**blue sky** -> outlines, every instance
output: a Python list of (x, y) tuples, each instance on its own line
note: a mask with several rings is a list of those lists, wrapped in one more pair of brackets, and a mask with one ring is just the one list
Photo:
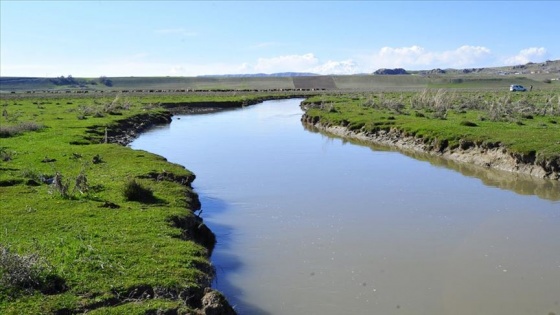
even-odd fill
[(0, 0), (0, 76), (49, 76), (72, 75), (76, 77), (121, 76), (187, 76), (242, 73), (309, 72), (324, 74), (370, 73), (380, 68), (404, 68), (410, 70), (441, 68), (465, 68), (510, 65), (560, 59), (560, 40), (558, 19), (560, 1), (359, 1), (234, 1), (212, 2), (179, 1), (23, 1)]

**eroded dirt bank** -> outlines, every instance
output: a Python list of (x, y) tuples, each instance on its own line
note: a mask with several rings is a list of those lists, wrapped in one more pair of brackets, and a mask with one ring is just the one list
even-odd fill
[(353, 131), (344, 126), (324, 124), (318, 119), (304, 114), (301, 119), (303, 123), (319, 130), (345, 138), (355, 139), (378, 145), (384, 145), (397, 148), (406, 151), (423, 152), (435, 155), (451, 160), (509, 172), (529, 175), (538, 178), (560, 180), (560, 157), (538, 160), (534, 153), (523, 155), (510, 152), (499, 143), (490, 144), (486, 143), (479, 144), (468, 141), (461, 141), (460, 146), (456, 148), (449, 148), (446, 141), (437, 141), (427, 142), (423, 139), (408, 135), (395, 128), (373, 132)]

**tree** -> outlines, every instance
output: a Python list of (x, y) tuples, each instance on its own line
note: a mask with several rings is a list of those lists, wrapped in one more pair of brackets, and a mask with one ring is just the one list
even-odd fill
[(104, 85), (109, 87), (113, 86), (113, 84), (112, 80), (111, 80), (105, 76), (101, 76), (99, 79), (100, 82)]

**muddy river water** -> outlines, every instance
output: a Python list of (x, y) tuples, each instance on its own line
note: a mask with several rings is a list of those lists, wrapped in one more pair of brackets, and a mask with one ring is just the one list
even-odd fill
[(331, 137), (305, 128), (301, 123), (300, 99), (267, 102), (236, 110), (203, 115), (175, 116), (170, 125), (158, 127), (140, 136), (130, 146), (158, 154), (193, 171), (198, 176), (193, 185), (201, 200), (203, 218), (219, 239), (212, 258), (218, 272), (214, 287), (222, 291), (240, 314), (486, 314), (498, 315), (525, 314), (560, 315), (560, 187), (557, 182), (532, 180), (451, 163), (418, 155), (414, 157), (382, 148), (371, 147)]

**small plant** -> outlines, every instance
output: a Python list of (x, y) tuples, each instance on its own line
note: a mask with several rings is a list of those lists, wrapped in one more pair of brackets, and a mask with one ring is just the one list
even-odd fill
[(438, 108), (438, 110), (437, 110), (432, 113), (432, 117), (435, 119), (439, 119), (444, 120), (447, 118), (447, 110), (444, 108)]
[(52, 158), (50, 158), (47, 156), (45, 156), (43, 160), (40, 161), (43, 163), (49, 163), (56, 162), (56, 159)]
[(100, 155), (98, 154), (96, 154), (92, 159), (92, 163), (94, 164), (98, 164), (103, 163), (103, 161)]
[(9, 161), (13, 159), (14, 152), (9, 150), (5, 147), (0, 147), (0, 160), (4, 162), (5, 162)]
[(77, 177), (76, 176), (75, 184), (73, 192), (77, 191), (83, 194), (87, 193), (89, 191), (89, 187), (87, 179), (87, 177), (85, 174), (84, 170), (83, 169)]
[(62, 174), (60, 172), (56, 172), (51, 184), (51, 188), (50, 193), (57, 192), (63, 197), (65, 198), (69, 197), (68, 193), (69, 183), (68, 181), (64, 182)]

